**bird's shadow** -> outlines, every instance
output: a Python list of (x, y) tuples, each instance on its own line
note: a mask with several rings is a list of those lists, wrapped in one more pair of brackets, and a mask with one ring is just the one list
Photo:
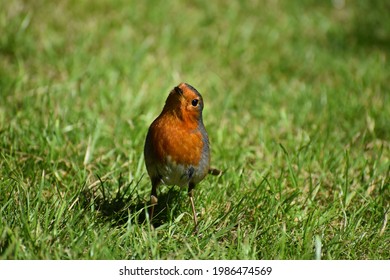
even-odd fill
[[(93, 205), (98, 212), (103, 221), (110, 221), (113, 225), (120, 226), (126, 224), (130, 219), (132, 223), (141, 224), (145, 222), (149, 222), (148, 210), (150, 206), (149, 201), (147, 201), (138, 193), (140, 181), (136, 182), (125, 183), (121, 176), (116, 184), (108, 181), (104, 181), (99, 178), (101, 183), (92, 188), (83, 189), (83, 200), (85, 208)], [(154, 215), (152, 223), (155, 228), (173, 219), (178, 215), (181, 205), (180, 201), (183, 197), (179, 189), (172, 187), (165, 191), (159, 193), (158, 202), (154, 209)]]

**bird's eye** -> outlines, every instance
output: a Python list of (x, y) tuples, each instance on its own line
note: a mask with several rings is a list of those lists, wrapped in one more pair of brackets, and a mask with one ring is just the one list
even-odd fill
[(198, 104), (199, 100), (197, 99), (193, 99), (191, 103), (192, 103), (192, 106), (196, 107)]

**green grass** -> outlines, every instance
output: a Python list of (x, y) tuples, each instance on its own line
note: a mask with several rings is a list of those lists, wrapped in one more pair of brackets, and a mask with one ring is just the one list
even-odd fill
[[(0, 2), (0, 258), (5, 259), (379, 259), (390, 259), (390, 238), (388, 221), (390, 202), (390, 82), (390, 21), (386, 1), (348, 1), (340, 9), (333, 5), (336, 1), (220, 1), (149, 1), (147, 5), (141, 1), (15, 1)], [(159, 218), (162, 224), (151, 232), (144, 214), (151, 186), (144, 167), (143, 146), (148, 126), (161, 110), (169, 90), (182, 81), (190, 83), (202, 93), (205, 101), (204, 120), (212, 146), (212, 165), (226, 171), (219, 177), (209, 176), (196, 187), (195, 202), (199, 216), (199, 234), (194, 237), (191, 210), (185, 191), (170, 187), (160, 187)]]

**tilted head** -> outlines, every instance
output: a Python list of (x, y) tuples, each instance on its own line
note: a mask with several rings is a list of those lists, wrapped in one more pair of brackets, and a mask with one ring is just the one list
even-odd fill
[(196, 121), (202, 121), (203, 99), (201, 95), (195, 88), (190, 85), (185, 83), (181, 83), (172, 90), (169, 95), (164, 106), (163, 113), (171, 112), (181, 119), (183, 120)]

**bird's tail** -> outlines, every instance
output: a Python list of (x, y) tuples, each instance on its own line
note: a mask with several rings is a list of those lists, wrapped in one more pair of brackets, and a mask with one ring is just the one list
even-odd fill
[(210, 175), (217, 176), (221, 175), (223, 172), (221, 170), (214, 168), (209, 168), (209, 171), (208, 172)]

